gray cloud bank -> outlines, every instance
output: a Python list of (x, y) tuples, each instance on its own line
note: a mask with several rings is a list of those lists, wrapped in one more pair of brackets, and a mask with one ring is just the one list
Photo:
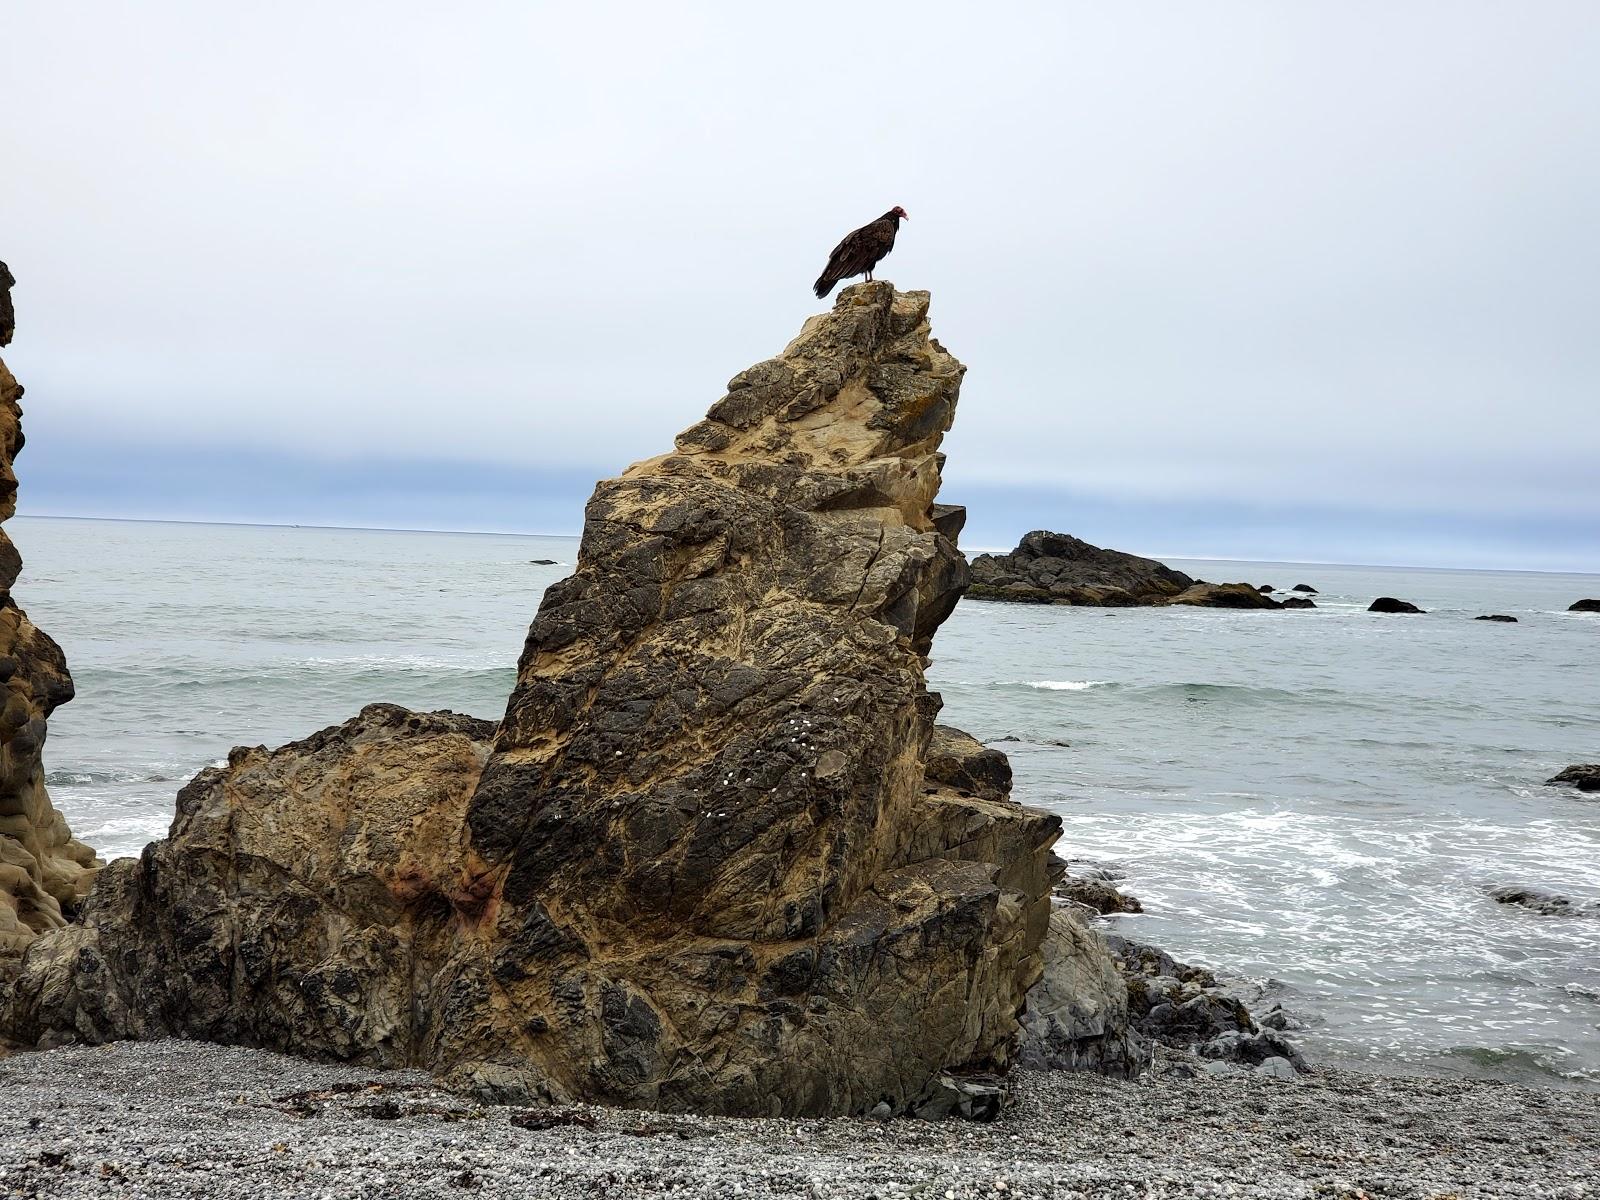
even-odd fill
[[(912, 213), (884, 275), (934, 292), (936, 332), (971, 368), (950, 450), (952, 499), (983, 499), (973, 526), (998, 542), (1040, 523), (1171, 552), (1598, 568), (1600, 340), (1593, 335), (1600, 277), (1600, 10), (1588, 3), (869, 5), (755, 6), (87, 3), (6, 6), (0, 49), (7, 99), (0, 251), (18, 277), (19, 336), (7, 359), (30, 389), (24, 501), (34, 511), (293, 520), (320, 520), (505, 528), (513, 511), (544, 528), (576, 529), (588, 479), (658, 450), (705, 409), (729, 375), (782, 345), (816, 304), (806, 287), (838, 235), (898, 202)], [(183, 467), (234, 461), (232, 475)]]

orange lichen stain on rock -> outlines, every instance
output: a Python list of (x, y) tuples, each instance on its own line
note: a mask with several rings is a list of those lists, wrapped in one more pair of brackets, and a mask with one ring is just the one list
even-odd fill
[(463, 925), (468, 928), (492, 928), (499, 913), (502, 899), (502, 887), (507, 867), (486, 865), (475, 853), (469, 852), (468, 860), (459, 870), (459, 883), (447, 896)]
[(419, 867), (409, 866), (398, 870), (388, 884), (388, 889), (397, 902), (404, 907), (414, 906), (418, 901), (438, 890), (434, 879)]

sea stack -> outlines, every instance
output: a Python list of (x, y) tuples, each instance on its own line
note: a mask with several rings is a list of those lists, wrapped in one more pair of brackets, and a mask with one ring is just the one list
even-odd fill
[[(674, 449), (600, 483), (588, 504), (577, 570), (543, 597), (500, 726), (385, 705), (275, 752), (237, 749), (181, 793), (167, 840), (104, 873), (82, 922), (36, 944), (13, 994), (10, 1031), (25, 1041), (198, 1036), (374, 1065), (418, 1065), (489, 1099), (578, 1100), (725, 1114), (935, 1113), (993, 1104), (993, 1078), (1016, 1057), (1026, 995), (1044, 971), (1055, 816), (1010, 801), (1008, 767), (998, 753), (937, 727), (924, 670), (938, 625), (950, 614), (969, 577), (957, 545), (963, 510), (935, 503), (964, 368), (930, 335), (926, 292), (898, 293), (885, 281), (843, 291), (780, 355), (742, 372)], [(1040, 1016), (1058, 1060), (1127, 1069), (1122, 990), (1067, 1020)], [(1099, 936), (1052, 941), (1058, 966), (1047, 1005), (1059, 1017), (1073, 977), (1101, 980), (1114, 970)]]
[(1400, 614), (1421, 614), (1425, 612), (1413, 603), (1392, 597), (1383, 596), (1374, 600), (1367, 611), (1375, 613)]
[[(14, 973), (22, 952), (41, 934), (64, 925), (87, 892), (99, 863), (91, 849), (73, 838), (62, 815), (53, 807), (46, 788), (42, 756), (50, 713), (73, 697), (73, 686), (61, 648), (30, 621), (11, 594), (22, 565), (20, 554), (4, 530), (0, 528), (0, 678), (6, 690), (0, 712), (0, 981)], [(18, 489), (12, 463), (23, 443), (20, 424), (23, 389), (0, 359), (0, 522), (14, 516)], [(0, 348), (10, 344), (15, 326), (11, 292), (15, 281), (6, 265), (0, 262)]]
[(1025, 535), (1014, 550), (1006, 554), (980, 554), (971, 561), (972, 583), (967, 593), (971, 598), (1088, 606), (1122, 607), (1158, 604), (1181, 593), (1195, 582), (1192, 578), (1155, 560), (1093, 545), (1072, 535), (1037, 529)]

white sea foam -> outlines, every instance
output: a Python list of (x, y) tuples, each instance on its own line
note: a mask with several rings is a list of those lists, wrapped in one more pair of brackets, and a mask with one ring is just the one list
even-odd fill
[(1069, 680), (1061, 681), (1046, 680), (1042, 681), (1024, 681), (1025, 685), (1036, 689), (1058, 691), (1082, 691), (1107, 685), (1110, 681), (1098, 680), (1075, 681)]

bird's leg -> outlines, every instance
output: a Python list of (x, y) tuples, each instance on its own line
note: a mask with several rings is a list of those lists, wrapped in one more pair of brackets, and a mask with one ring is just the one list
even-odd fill
[(868, 269), (865, 274), (865, 280), (869, 282), (873, 280), (872, 270)]

